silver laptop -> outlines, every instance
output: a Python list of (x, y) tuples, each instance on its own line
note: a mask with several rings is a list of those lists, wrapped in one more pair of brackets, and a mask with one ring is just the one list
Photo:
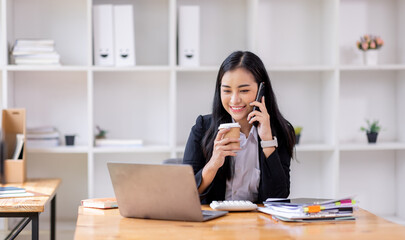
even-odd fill
[(187, 165), (161, 165), (139, 164), (117, 163), (107, 163), (120, 213), (124, 217), (129, 217), (151, 219), (194, 221), (200, 222), (216, 218), (225, 215), (227, 211), (202, 211), (193, 171), (191, 166)]

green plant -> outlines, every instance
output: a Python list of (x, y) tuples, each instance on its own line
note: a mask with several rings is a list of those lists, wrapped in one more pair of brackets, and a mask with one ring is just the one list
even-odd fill
[(381, 127), (378, 120), (371, 121), (367, 119), (366, 122), (367, 123), (367, 127), (361, 127), (360, 130), (363, 131), (367, 132), (368, 133), (378, 133), (381, 129)]
[(96, 128), (98, 132), (95, 137), (97, 139), (102, 139), (106, 138), (107, 131), (103, 129), (102, 129), (98, 126), (96, 126)]
[(298, 126), (296, 126), (294, 127), (295, 135), (300, 135), (303, 128), (304, 127)]

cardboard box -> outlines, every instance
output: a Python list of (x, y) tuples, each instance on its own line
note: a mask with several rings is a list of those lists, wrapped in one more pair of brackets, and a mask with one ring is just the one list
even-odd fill
[[(4, 179), (5, 183), (23, 183), (26, 179), (26, 149), (25, 145), (26, 141), (25, 137), (26, 135), (26, 114), (25, 109), (4, 109), (2, 112), (2, 139), (5, 144), (5, 156), (6, 160), (4, 160)], [(22, 134), (25, 136), (23, 138), (22, 159), (12, 159), (16, 148), (17, 142), (17, 134)]]

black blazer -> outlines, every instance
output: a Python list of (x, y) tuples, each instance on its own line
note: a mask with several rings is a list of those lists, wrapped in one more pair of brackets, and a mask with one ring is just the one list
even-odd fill
[[(281, 141), (283, 138), (278, 137), (279, 145), (277, 149), (266, 159), (264, 154), (260, 145), (258, 146), (260, 167), (260, 181), (258, 193), (258, 203), (261, 203), (268, 198), (285, 198), (289, 196), (290, 182), (290, 166), (291, 156), (289, 156), (286, 145)], [(194, 171), (197, 187), (200, 186), (202, 179), (202, 170), (206, 163), (202, 148), (202, 140), (211, 123), (212, 117), (211, 115), (200, 116), (197, 118), (196, 123), (192, 128), (186, 146), (183, 160), (183, 164), (188, 164), (192, 166)], [(225, 200), (226, 183), (225, 170), (221, 167), (218, 171), (211, 185), (200, 195), (201, 204), (208, 204), (215, 200)]]

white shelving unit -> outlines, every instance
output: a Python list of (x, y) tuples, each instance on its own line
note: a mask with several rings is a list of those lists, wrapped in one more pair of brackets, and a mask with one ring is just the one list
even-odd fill
[[(405, 181), (405, 104), (405, 49), (401, 44), (405, 36), (405, 0), (309, 0), (305, 1), (259, 0), (152, 0), (124, 0), (120, 1), (102, 0), (38, 0), (32, 1), (0, 0), (0, 58), (1, 104), (3, 108), (23, 107), (27, 109), (27, 126), (54, 125), (63, 133), (74, 133), (78, 135), (77, 146), (40, 149), (28, 149), (28, 177), (63, 176), (58, 209), (58, 218), (74, 219), (77, 206), (82, 198), (111, 196), (113, 193), (106, 166), (107, 161), (161, 163), (163, 159), (182, 156), (189, 132), (199, 114), (210, 114), (217, 71), (223, 59), (235, 50), (251, 50), (261, 57), (268, 68), (281, 110), (293, 125), (304, 126), (300, 144), (296, 148), (297, 161), (291, 163), (291, 197), (335, 197), (355, 194), (363, 207), (375, 213), (395, 219), (405, 220), (405, 209), (401, 204), (405, 199), (405, 189), (401, 188)], [(93, 66), (92, 36), (92, 6), (105, 3), (134, 5), (137, 66), (122, 68)], [(201, 67), (188, 68), (177, 66), (177, 10), (179, 5), (199, 5), (201, 13)], [(8, 49), (18, 38), (50, 38), (55, 40), (57, 50), (61, 55), (62, 66), (17, 66), (8, 64)], [(365, 33), (379, 34), (386, 43), (379, 52), (379, 66), (365, 66), (361, 64), (361, 52), (355, 48), (355, 42)], [(108, 138), (143, 139), (144, 148), (95, 148), (92, 143), (96, 124), (108, 130)], [(383, 127), (376, 145), (367, 145), (365, 134), (359, 131), (366, 118), (379, 119)]]

